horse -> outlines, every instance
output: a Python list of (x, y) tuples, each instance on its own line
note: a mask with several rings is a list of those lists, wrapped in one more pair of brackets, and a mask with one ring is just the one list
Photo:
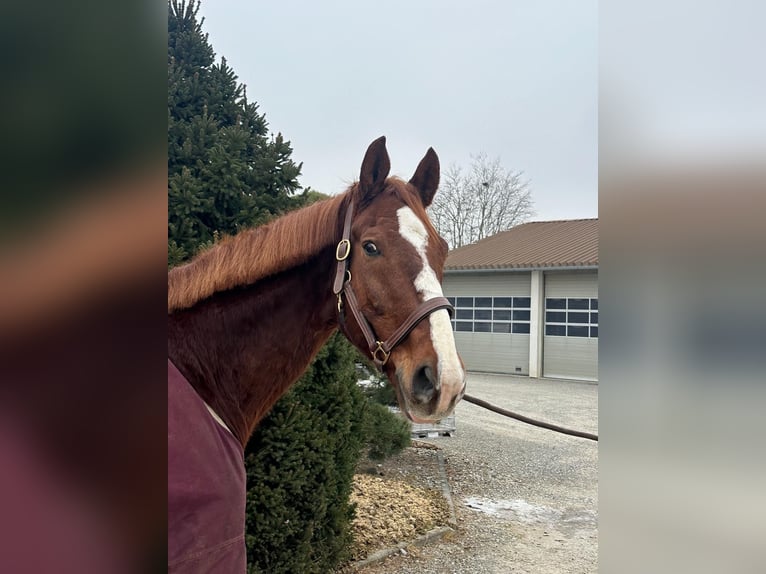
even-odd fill
[(368, 355), (393, 385), (402, 414), (414, 422), (436, 421), (450, 414), (465, 392), (465, 368), (455, 346), (450, 318), (451, 306), (440, 289), (448, 247), (425, 213), (438, 188), (440, 171), (438, 155), (430, 147), (408, 182), (390, 175), (390, 163), (384, 135), (370, 144), (363, 158), (359, 178), (345, 192), (282, 216), (268, 224), (225, 238), (187, 263), (168, 271), (168, 562), (169, 572), (244, 571), (245, 476), (242, 449), (255, 428), (275, 403), (301, 375), (333, 332), (339, 329), (354, 346)]

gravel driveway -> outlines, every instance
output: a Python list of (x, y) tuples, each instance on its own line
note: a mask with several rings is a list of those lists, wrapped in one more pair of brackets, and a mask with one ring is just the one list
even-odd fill
[[(508, 573), (552, 574), (557, 573), (589, 573), (597, 571), (597, 514), (598, 446), (593, 441), (562, 435), (520, 423), (462, 401), (456, 410), (457, 436), (436, 438), (428, 441), (442, 448), (458, 519), (458, 532), (437, 543), (421, 548), (411, 548), (408, 552), (362, 570), (364, 574), (402, 573), (423, 574), (463, 573), (470, 574)], [(468, 393), (510, 410), (580, 430), (597, 433), (598, 386), (594, 384), (518, 377), (469, 374)]]

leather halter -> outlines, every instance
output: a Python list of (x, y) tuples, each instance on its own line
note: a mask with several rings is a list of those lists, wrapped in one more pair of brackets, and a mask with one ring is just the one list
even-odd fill
[(336, 248), (336, 257), (337, 265), (333, 288), (333, 293), (338, 297), (338, 309), (341, 327), (346, 330), (344, 309), (344, 296), (345, 306), (349, 309), (365, 338), (374, 363), (380, 370), (386, 364), (393, 349), (407, 337), (414, 327), (436, 310), (445, 309), (452, 315), (453, 307), (445, 297), (435, 297), (422, 302), (387, 339), (381, 340), (377, 337), (372, 326), (362, 313), (351, 285), (351, 274), (348, 269), (349, 259), (351, 252), (351, 243), (350, 239), (353, 214), (353, 204), (350, 198), (345, 217), (342, 238)]

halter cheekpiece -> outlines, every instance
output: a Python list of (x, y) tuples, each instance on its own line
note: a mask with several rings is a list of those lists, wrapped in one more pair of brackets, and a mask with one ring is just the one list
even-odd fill
[(337, 264), (333, 287), (333, 292), (337, 297), (337, 303), (341, 327), (346, 329), (344, 307), (349, 309), (366, 340), (371, 357), (376, 366), (380, 369), (386, 364), (393, 349), (407, 337), (414, 327), (436, 310), (445, 309), (452, 315), (453, 307), (445, 297), (435, 297), (422, 302), (386, 340), (380, 340), (376, 335), (372, 326), (361, 312), (358, 302), (351, 285), (351, 274), (348, 268), (351, 251), (351, 243), (350, 239), (353, 214), (353, 203), (350, 198), (344, 220), (342, 238), (336, 248), (336, 258)]

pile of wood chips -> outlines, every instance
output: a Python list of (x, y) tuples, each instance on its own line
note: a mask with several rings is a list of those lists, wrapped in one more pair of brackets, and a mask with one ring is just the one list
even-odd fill
[(412, 540), (436, 526), (446, 525), (449, 519), (449, 510), (442, 494), (434, 490), (416, 487), (397, 479), (386, 479), (365, 474), (356, 474), (354, 478), (350, 501), (356, 504), (356, 516), (353, 523), (354, 542), (352, 560), (359, 560), (378, 550), (396, 545), (399, 542)]

